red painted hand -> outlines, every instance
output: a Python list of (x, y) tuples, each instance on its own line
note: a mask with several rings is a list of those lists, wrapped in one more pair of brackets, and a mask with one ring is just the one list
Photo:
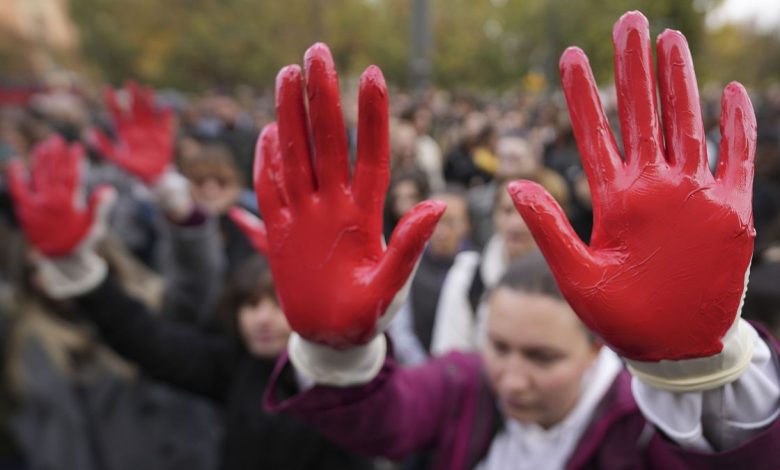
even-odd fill
[[(300, 68), (294, 65), (283, 68), (277, 76), (276, 91), (277, 123), (267, 126), (259, 138), (255, 163), (255, 187), (268, 236), (268, 255), (280, 302), (291, 326), (304, 338), (338, 348), (367, 343), (377, 332), (377, 323), (400, 288), (404, 285), (444, 208), (443, 204), (429, 201), (418, 204), (398, 225), (386, 250), (382, 242), (382, 210), (389, 177), (388, 104), (386, 87), (380, 70), (372, 65), (363, 74), (360, 82), (357, 162), (350, 180), (347, 139), (339, 99), (337, 76), (330, 52), (324, 44), (315, 44), (305, 54), (305, 88)], [(308, 98), (308, 128), (304, 92)], [(310, 131), (314, 142), (310, 149)]]
[(69, 255), (91, 235), (96, 225), (103, 222), (97, 214), (97, 208), (105, 202), (113, 190), (107, 187), (98, 189), (92, 193), (86, 206), (80, 195), (83, 152), (79, 144), (68, 145), (61, 137), (55, 136), (36, 146), (33, 150), (29, 181), (27, 180), (23, 163), (16, 159), (9, 164), (7, 175), (10, 193), (13, 199), (17, 218), (28, 241), (45, 256), (54, 257)]
[(688, 45), (682, 33), (666, 30), (657, 40), (658, 71), (663, 118), (663, 137), (658, 113), (647, 20), (639, 12), (625, 14), (614, 27), (616, 85), (625, 159), (621, 158), (604, 113), (586, 56), (580, 49), (569, 48), (560, 60), (562, 82), (574, 131), (592, 194), (594, 226), (590, 247), (579, 241), (558, 205), (539, 185), (526, 181), (513, 182), (509, 189), (517, 208), (529, 226), (554, 273), (564, 296), (588, 327), (621, 355), (638, 361), (676, 360), (710, 356), (721, 352), (723, 337), (738, 317), (755, 238), (751, 205), (756, 127), (753, 109), (743, 86), (731, 82), (723, 93), (719, 163), (715, 176), (709, 170), (696, 80)]
[(114, 120), (119, 141), (114, 142), (99, 130), (93, 130), (95, 145), (104, 157), (126, 171), (138, 177), (149, 185), (162, 175), (173, 159), (173, 116), (170, 110), (157, 111), (154, 104), (154, 93), (151, 89), (143, 88), (131, 81), (125, 88), (129, 95), (130, 105), (128, 109), (123, 108), (120, 104), (115, 91), (111, 89), (106, 90), (105, 100)]

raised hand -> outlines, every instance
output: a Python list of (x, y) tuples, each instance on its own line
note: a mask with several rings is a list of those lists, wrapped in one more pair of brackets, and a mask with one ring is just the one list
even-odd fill
[(172, 162), (174, 141), (172, 112), (168, 110), (159, 110), (155, 108), (154, 93), (151, 89), (141, 87), (133, 82), (129, 82), (125, 88), (129, 98), (129, 106), (123, 108), (114, 89), (107, 89), (105, 93), (105, 101), (115, 123), (118, 141), (114, 142), (99, 130), (92, 130), (94, 143), (104, 157), (126, 171), (138, 177), (147, 184), (154, 183), (166, 170)]
[(13, 199), (16, 216), (27, 239), (42, 255), (49, 257), (60, 257), (70, 255), (84, 244), (102, 233), (109, 203), (113, 198), (113, 189), (106, 187), (95, 190), (89, 198), (88, 202), (84, 201), (82, 184), (83, 150), (79, 144), (68, 145), (60, 136), (54, 136), (35, 147), (32, 153), (30, 178), (26, 178), (24, 164), (19, 160), (12, 161), (9, 165), (7, 174), (10, 193)]
[[(715, 176), (708, 170), (705, 140), (695, 74), (687, 42), (681, 32), (666, 30), (657, 39), (658, 75), (663, 122), (659, 118), (647, 20), (638, 11), (625, 14), (614, 26), (615, 78), (625, 158), (621, 157), (609, 128), (586, 56), (579, 48), (567, 48), (560, 61), (562, 82), (577, 143), (592, 192), (594, 225), (590, 247), (577, 238), (559, 206), (540, 186), (528, 181), (513, 182), (509, 188), (516, 206), (527, 223), (553, 271), (563, 294), (586, 325), (622, 356), (638, 361), (679, 360), (713, 356), (723, 351), (726, 336), (736, 330), (755, 238), (751, 205), (756, 127), (754, 112), (744, 87), (735, 82), (727, 85), (722, 98), (720, 159)], [(744, 367), (750, 353), (744, 351), (729, 364), (724, 360), (721, 367)]]
[[(370, 66), (360, 79), (357, 157), (354, 174), (350, 179), (347, 139), (339, 99), (338, 80), (330, 52), (325, 44), (315, 44), (305, 53), (303, 74), (297, 65), (287, 66), (278, 73), (276, 85), (277, 123), (266, 126), (258, 141), (254, 173), (255, 188), (268, 235), (268, 255), (280, 303), (293, 329), (305, 339), (337, 348), (344, 348), (369, 342), (377, 333), (377, 324), (398, 291), (404, 285), (444, 208), (442, 203), (427, 201), (419, 204), (398, 224), (385, 250), (382, 238), (382, 210), (389, 174), (388, 95), (383, 77), (378, 67)], [(308, 98), (308, 117), (303, 97)]]

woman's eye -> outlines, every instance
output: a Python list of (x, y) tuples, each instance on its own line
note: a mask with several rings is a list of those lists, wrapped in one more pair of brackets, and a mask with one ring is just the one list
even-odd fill
[(500, 341), (492, 340), (491, 342), (493, 348), (497, 355), (502, 356), (506, 355), (509, 353), (510, 349), (508, 344)]
[(526, 358), (530, 361), (543, 366), (547, 366), (552, 365), (563, 357), (558, 354), (549, 352), (539, 351), (531, 351), (526, 353)]

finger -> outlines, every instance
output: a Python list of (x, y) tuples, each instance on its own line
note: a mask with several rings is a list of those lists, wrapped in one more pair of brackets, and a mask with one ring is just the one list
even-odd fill
[(721, 140), (718, 165), (715, 178), (725, 187), (731, 190), (741, 192), (749, 202), (752, 195), (756, 141), (756, 117), (749, 97), (743, 86), (737, 82), (732, 82), (725, 88), (722, 98), (722, 107), (720, 123)]
[(663, 161), (663, 141), (661, 137), (656, 100), (655, 78), (653, 70), (648, 21), (640, 12), (635, 11), (624, 14), (615, 25), (613, 31), (613, 42), (615, 50), (615, 76), (619, 115), (627, 166), (641, 168), (648, 164), (655, 164)]
[(52, 144), (47, 157), (49, 163), (48, 188), (57, 188), (65, 194), (71, 196), (77, 188), (75, 183), (76, 177), (76, 172), (74, 169), (74, 159), (73, 148), (63, 139), (61, 138)]
[(174, 126), (174, 122), (175, 116), (173, 110), (169, 108), (166, 108), (161, 110), (159, 114), (160, 124), (162, 128), (167, 132), (171, 139), (173, 139)]
[(508, 186), (508, 190), (516, 208), (525, 221), (537, 244), (560, 284), (562, 275), (565, 279), (567, 284), (578, 284), (580, 279), (584, 279), (584, 273), (593, 272), (595, 263), (589, 247), (583, 243), (574, 231), (560, 206), (548, 192), (539, 184), (525, 180), (512, 181)]
[(578, 48), (570, 47), (563, 54), (560, 60), (560, 69), (562, 84), (576, 141), (592, 195), (594, 211), (598, 211), (609, 195), (611, 186), (623, 164), (601, 103), (595, 81), (586, 55)]
[(404, 216), (396, 227), (391, 236), (388, 247), (376, 268), (374, 280), (384, 290), (394, 295), (404, 284), (411, 273), (434, 229), (446, 208), (446, 204), (440, 201), (427, 200), (418, 204)]
[(16, 211), (18, 216), (29, 206), (31, 197), (30, 191), (25, 174), (25, 168), (23, 162), (18, 158), (13, 158), (8, 164), (6, 174), (9, 192), (14, 202), (14, 205), (20, 209)]
[(254, 166), (254, 186), (262, 216), (268, 223), (274, 223), (281, 220), (288, 205), (288, 200), (284, 180), (281, 157), (279, 149), (278, 132), (276, 123), (271, 123), (264, 128), (259, 137), (256, 148)]
[(339, 190), (348, 184), (349, 177), (347, 140), (339, 96), (338, 78), (330, 51), (325, 44), (317, 43), (308, 49), (304, 58), (306, 85), (309, 107), (309, 113), (315, 151), (316, 178), (319, 189), (327, 192)]
[(282, 68), (276, 78), (276, 108), (278, 123), (278, 134), (282, 153), (284, 174), (291, 204), (295, 206), (310, 197), (316, 187), (312, 169), (312, 160), (309, 147), (309, 136), (304, 99), (302, 77), (300, 68), (296, 64)]
[(361, 75), (359, 94), (358, 124), (357, 156), (353, 184), (353, 193), (356, 203), (369, 212), (368, 220), (375, 221), (379, 225), (390, 175), (390, 160), (388, 114), (388, 98), (386, 86), (381, 70), (377, 67), (371, 66)]
[(77, 193), (81, 185), (81, 178), (83, 150), (82, 145), (75, 143), (67, 147), (61, 156), (62, 163), (61, 168), (62, 174), (61, 178), (64, 187), (73, 194)]
[(33, 188), (35, 192), (42, 195), (48, 193), (57, 188), (62, 160), (60, 157), (66, 150), (66, 144), (64, 140), (61, 136), (55, 134), (39, 144), (33, 149), (32, 160), (32, 169), (31, 173)]
[(268, 246), (267, 235), (265, 225), (260, 219), (250, 212), (238, 206), (234, 206), (229, 211), (229, 216), (231, 219), (248, 238), (255, 250), (264, 255), (268, 253)]
[(126, 88), (130, 94), (130, 107), (133, 118), (137, 120), (147, 120), (153, 118), (153, 94), (150, 102), (149, 95), (150, 91), (145, 90), (137, 83), (131, 80), (127, 82)]
[(665, 30), (658, 38), (657, 47), (660, 93), (666, 142), (666, 154), (670, 165), (679, 165), (685, 172), (712, 180), (708, 166), (705, 136), (701, 112), (697, 82), (690, 52), (686, 39), (679, 31)]

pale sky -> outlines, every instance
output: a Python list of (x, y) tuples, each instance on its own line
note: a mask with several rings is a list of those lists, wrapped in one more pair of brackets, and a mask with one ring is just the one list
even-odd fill
[(715, 27), (727, 22), (732, 22), (753, 24), (758, 28), (764, 31), (774, 31), (780, 33), (780, 0), (725, 0), (721, 6), (708, 15), (707, 22), (708, 26)]

